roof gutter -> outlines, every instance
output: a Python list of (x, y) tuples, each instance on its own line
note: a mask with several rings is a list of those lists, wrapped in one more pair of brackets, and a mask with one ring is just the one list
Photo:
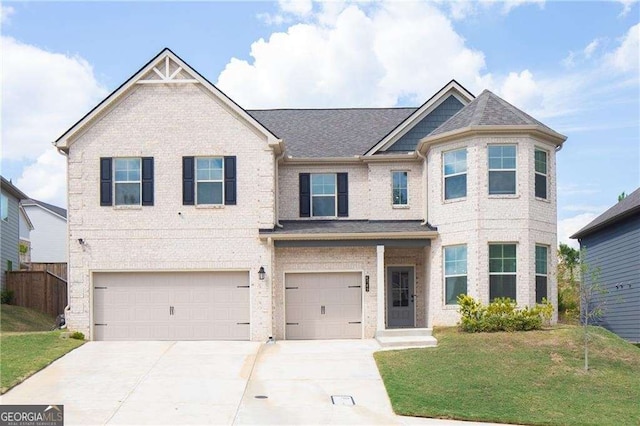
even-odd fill
[(382, 232), (360, 233), (298, 233), (294, 234), (290, 233), (285, 233), (269, 232), (260, 234), (260, 239), (284, 240), (296, 241), (297, 240), (359, 240), (392, 239), (435, 239), (438, 235), (438, 231), (420, 231), (416, 232)]
[(444, 133), (423, 138), (419, 142), (417, 149), (420, 152), (426, 154), (432, 146), (466, 137), (477, 136), (495, 136), (504, 137), (526, 135), (536, 137), (561, 147), (567, 137), (550, 129), (537, 125), (484, 125), (482, 126), (470, 126)]
[(288, 156), (284, 157), (284, 163), (291, 165), (297, 165), (330, 164), (356, 164), (374, 162), (414, 161), (418, 159), (419, 157), (415, 151), (409, 151), (396, 154), (386, 154), (377, 156), (355, 155), (351, 157), (298, 157)]

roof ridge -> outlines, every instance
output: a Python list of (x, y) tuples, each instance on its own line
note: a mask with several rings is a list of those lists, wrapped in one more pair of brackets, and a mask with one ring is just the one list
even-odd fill
[(533, 122), (543, 126), (543, 127), (548, 128), (546, 125), (528, 114), (516, 106), (487, 90), (492, 96), (495, 99), (502, 105), (507, 108), (515, 114), (521, 119), (526, 122), (527, 121), (533, 121)]
[(275, 108), (253, 109), (247, 109), (248, 112), (259, 111), (325, 111), (348, 110), (392, 110), (411, 109), (415, 110), (419, 108), (415, 106), (398, 106), (396, 107), (347, 107), (325, 108)]
[(470, 105), (474, 102), (476, 102), (474, 111), (471, 117), (470, 121), (470, 125), (473, 125), (477, 123), (480, 123), (481, 119), (484, 115), (488, 101), (492, 93), (486, 89), (475, 99)]

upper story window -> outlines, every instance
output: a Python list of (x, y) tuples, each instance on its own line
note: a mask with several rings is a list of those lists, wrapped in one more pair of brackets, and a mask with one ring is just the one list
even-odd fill
[(445, 200), (461, 198), (466, 197), (467, 193), (467, 150), (464, 149), (453, 151), (445, 152), (443, 156), (444, 195)]
[(336, 181), (336, 174), (311, 174), (311, 216), (328, 217), (335, 217), (336, 215), (337, 204)]
[(201, 205), (219, 205), (223, 204), (224, 196), (224, 162), (222, 157), (212, 157), (210, 158), (196, 158), (196, 204)]
[(114, 158), (114, 183), (115, 205), (141, 205), (141, 194), (142, 190), (141, 171), (141, 158)]
[(408, 205), (408, 188), (407, 179), (408, 173), (405, 171), (392, 171), (392, 190), (393, 206), (404, 206)]
[(202, 157), (184, 156), (182, 160), (182, 183), (183, 205), (237, 205), (237, 178), (236, 174), (237, 164), (237, 156), (211, 157)]
[(8, 211), (8, 198), (6, 195), (2, 194), (0, 196), (0, 218), (5, 221), (8, 221), (9, 212)]
[(534, 155), (535, 157), (535, 197), (543, 199), (547, 199), (547, 188), (548, 166), (548, 152), (540, 149), (535, 149)]
[(517, 149), (515, 145), (492, 145), (488, 146), (489, 192), (490, 195), (506, 195), (516, 194), (516, 169), (517, 165), (516, 154)]
[(547, 285), (548, 275), (548, 246), (536, 245), (535, 248), (535, 264), (536, 296), (536, 303), (542, 303), (543, 299), (548, 297)]
[(467, 293), (467, 245), (457, 245), (457, 246), (444, 247), (445, 304), (450, 305), (456, 305), (458, 296)]
[(299, 173), (299, 211), (300, 217), (348, 217), (348, 173)]
[(489, 244), (489, 265), (490, 287), (489, 291), (490, 301), (492, 301), (496, 298), (503, 298), (507, 297), (516, 300), (516, 272), (517, 268), (516, 251), (516, 244)]
[(100, 157), (100, 206), (113, 206), (115, 197), (115, 206), (152, 206), (154, 203), (154, 162), (153, 157), (131, 158), (122, 158)]

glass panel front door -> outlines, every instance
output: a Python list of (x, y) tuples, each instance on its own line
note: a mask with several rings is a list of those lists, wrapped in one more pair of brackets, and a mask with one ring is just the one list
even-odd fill
[(414, 327), (415, 294), (414, 293), (414, 271), (413, 267), (389, 267), (387, 274), (387, 306), (388, 312), (387, 321), (388, 328)]

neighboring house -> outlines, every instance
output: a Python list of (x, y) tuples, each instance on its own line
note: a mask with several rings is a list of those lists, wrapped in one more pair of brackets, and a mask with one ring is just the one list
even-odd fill
[[(581, 248), (585, 250), (584, 261), (588, 266), (590, 271), (597, 271), (597, 278), (602, 291), (595, 294), (594, 303), (603, 307), (603, 316), (598, 320), (599, 324), (622, 337), (632, 342), (640, 343), (640, 187), (595, 219), (571, 237), (579, 240)], [(583, 279), (588, 286), (592, 282), (592, 277), (588, 272)]]
[(31, 233), (31, 262), (36, 263), (67, 263), (67, 247), (68, 243), (67, 224), (67, 210), (35, 199), (22, 200), (22, 205), (29, 216), (35, 228)]
[(0, 208), (0, 232), (1, 238), (0, 261), (2, 273), (0, 275), (0, 287), (4, 290), (6, 278), (6, 271), (10, 271), (19, 269), (20, 261), (19, 251), (20, 231), (20, 213), (19, 204), (20, 200), (28, 198), (24, 193), (3, 177), (0, 177), (1, 181)]
[(475, 97), (453, 80), (418, 108), (384, 108), (244, 110), (168, 49), (163, 50), (54, 143), (67, 156), (68, 170), (70, 327), (98, 340), (191, 339), (268, 339), (370, 338), (394, 328), (427, 328), (436, 325), (454, 325), (458, 320), (456, 296), (467, 293), (485, 303), (494, 298), (508, 296), (529, 307), (546, 296), (556, 306), (555, 256), (556, 238), (556, 152), (567, 139), (488, 91)]
[(34, 229), (34, 227), (22, 204), (19, 204), (19, 257), (20, 269), (28, 269), (28, 267), (31, 262), (31, 233)]

